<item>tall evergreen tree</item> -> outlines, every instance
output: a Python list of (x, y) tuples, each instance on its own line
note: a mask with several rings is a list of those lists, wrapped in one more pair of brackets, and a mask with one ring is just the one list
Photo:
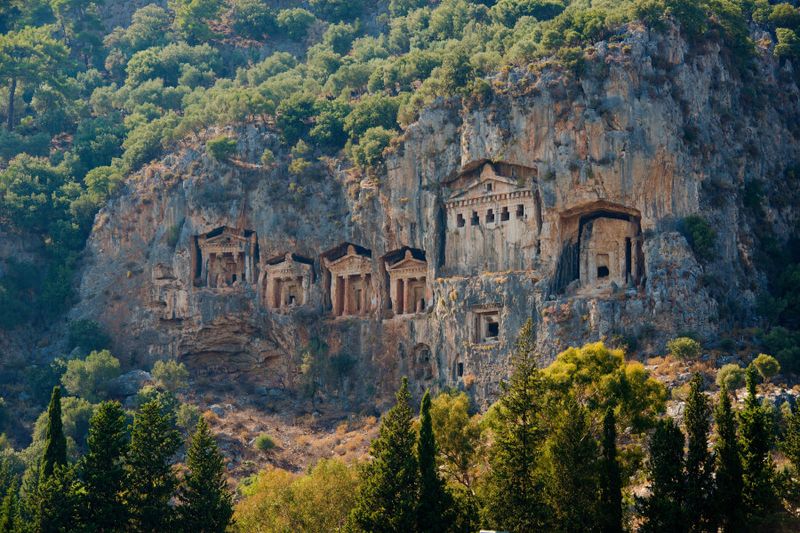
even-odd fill
[(417, 444), (417, 455), (420, 473), (419, 482), (419, 494), (417, 506), (417, 531), (433, 533), (447, 531), (454, 522), (453, 509), (453, 499), (439, 475), (436, 462), (437, 449), (430, 410), (431, 406), (430, 392), (426, 391), (421, 402), (419, 438)]
[(600, 468), (600, 510), (601, 514), (600, 529), (601, 533), (621, 533), (623, 529), (622, 488), (622, 481), (620, 467), (617, 457), (616, 428), (616, 421), (613, 409), (609, 407), (605, 414), (603, 422), (602, 456)]
[(743, 487), (741, 458), (736, 433), (736, 421), (731, 405), (731, 401), (727, 388), (724, 383), (720, 389), (719, 398), (715, 411), (716, 433), (716, 440), (714, 445), (715, 459), (715, 507), (717, 522), (725, 532), (734, 532), (742, 530), (743, 526), (742, 513), (742, 493)]
[(182, 482), (179, 492), (180, 503), (177, 510), (180, 525), (185, 531), (202, 532), (224, 532), (229, 524), (233, 513), (232, 496), (228, 489), (225, 474), (224, 459), (204, 418), (200, 417), (187, 452), (187, 462), (188, 472)]
[(770, 453), (774, 440), (773, 416), (767, 407), (762, 406), (756, 395), (757, 371), (751, 364), (747, 370), (746, 377), (747, 395), (743, 409), (739, 413), (739, 444), (742, 461), (743, 481), (743, 503), (749, 521), (756, 523), (767, 517), (775, 509), (778, 502), (774, 485), (774, 467)]
[(56, 466), (62, 466), (67, 464), (67, 447), (66, 438), (64, 434), (61, 413), (61, 390), (59, 386), (55, 386), (52, 391), (50, 402), (48, 408), (48, 423), (46, 428), (44, 450), (40, 465), (40, 483), (44, 482), (53, 473)]
[(87, 441), (88, 449), (80, 464), (80, 473), (87, 492), (85, 505), (86, 519), (92, 530), (100, 532), (116, 531), (121, 529), (121, 525), (127, 522), (126, 509), (122, 499), (122, 493), (124, 477), (123, 461), (128, 448), (127, 424), (124, 410), (119, 402), (108, 402), (101, 404), (91, 419)]
[(414, 453), (415, 435), (412, 426), (412, 413), (407, 379), (405, 377), (397, 394), (395, 406), (387, 412), (382, 421), (378, 436), (371, 445), (372, 461), (365, 466), (362, 476), (362, 482), (356, 504), (348, 519), (348, 527), (357, 531), (378, 532), (405, 532), (414, 531), (416, 524), (417, 500), (419, 477), (418, 464)]
[(165, 413), (160, 402), (155, 399), (141, 406), (134, 418), (130, 444), (125, 463), (125, 489), (123, 496), (129, 515), (128, 530), (149, 532), (168, 530), (172, 523), (173, 511), (170, 502), (177, 486), (177, 480), (170, 461), (177, 451), (181, 443), (180, 437), (169, 415)]
[(599, 510), (599, 471), (597, 443), (589, 428), (587, 410), (574, 399), (573, 395), (568, 395), (554, 412), (552, 418), (553, 427), (545, 450), (547, 476), (546, 487), (547, 500), (553, 512), (553, 530), (576, 533), (595, 530), (598, 524)]
[(682, 515), (684, 484), (684, 460), (683, 456), (684, 436), (674, 420), (668, 418), (658, 421), (649, 445), (649, 466), (650, 494), (644, 502), (642, 512), (644, 520), (640, 531), (648, 533), (676, 533), (688, 530)]
[(532, 331), (532, 321), (528, 320), (520, 331), (512, 361), (513, 371), (509, 382), (502, 384), (503, 393), (496, 407), (496, 422), (494, 430), (494, 441), (489, 458), (490, 470), (487, 477), (487, 492), (483, 514), (484, 521), (495, 528), (516, 531), (531, 531), (542, 530), (548, 526), (549, 512), (544, 500), (543, 484), (539, 470), (543, 440), (545, 433), (540, 416), (543, 405), (543, 379), (535, 358)]
[(83, 531), (83, 525), (81, 509), (85, 496), (85, 491), (77, 477), (75, 467), (71, 465), (56, 465), (52, 473), (47, 478), (40, 478), (38, 488), (38, 505), (33, 530), (39, 533), (51, 533), (69, 531)]
[(18, 485), (15, 479), (9, 486), (0, 505), (0, 533), (13, 533), (20, 530), (21, 526), (20, 522), (18, 492)]
[(695, 374), (691, 381), (690, 390), (685, 409), (685, 425), (688, 443), (688, 448), (686, 458), (686, 489), (684, 503), (684, 516), (690, 531), (705, 531), (710, 530), (713, 519), (712, 505), (713, 499), (712, 491), (714, 486), (713, 473), (713, 458), (708, 449), (708, 442), (710, 427), (709, 419), (711, 411), (710, 403), (702, 392), (703, 378), (699, 374)]

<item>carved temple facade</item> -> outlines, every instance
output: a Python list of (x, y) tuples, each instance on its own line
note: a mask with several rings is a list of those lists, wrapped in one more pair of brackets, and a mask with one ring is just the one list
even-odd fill
[(194, 241), (195, 266), (194, 271), (194, 285), (200, 287), (221, 288), (236, 287), (246, 283), (253, 284), (255, 279), (255, 267), (258, 261), (258, 250), (257, 237), (255, 231), (226, 227), (220, 227), (202, 235), (197, 236)]
[(391, 307), (395, 315), (411, 314), (424, 312), (432, 298), (427, 283), (427, 264), (424, 251), (408, 247), (404, 247), (387, 254), (383, 257), (389, 279)]

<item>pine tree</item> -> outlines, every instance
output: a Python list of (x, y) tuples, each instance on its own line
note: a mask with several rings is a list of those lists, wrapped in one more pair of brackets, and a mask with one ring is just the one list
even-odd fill
[(6, 491), (0, 507), (0, 533), (12, 533), (20, 530), (19, 502), (18, 499), (18, 485), (16, 480), (13, 480)]
[(739, 444), (742, 461), (743, 483), (743, 501), (745, 511), (750, 522), (756, 523), (765, 518), (776, 508), (777, 500), (774, 484), (774, 467), (770, 453), (774, 440), (772, 415), (768, 409), (762, 406), (756, 395), (756, 370), (751, 364), (747, 370), (746, 378), (747, 394), (744, 407), (739, 414)]
[(601, 518), (600, 529), (602, 533), (619, 533), (623, 532), (622, 485), (620, 467), (617, 457), (616, 430), (616, 422), (613, 408), (608, 408), (605, 414), (603, 422), (602, 457), (600, 468), (600, 502)]
[(717, 436), (714, 447), (715, 457), (715, 479), (716, 483), (715, 496), (717, 521), (725, 532), (734, 532), (742, 530), (743, 526), (742, 513), (742, 492), (743, 488), (742, 469), (739, 447), (736, 435), (736, 421), (732, 409), (727, 387), (723, 384), (720, 390), (719, 399), (715, 412), (716, 432)]
[(124, 410), (118, 402), (103, 402), (92, 417), (87, 441), (88, 451), (81, 462), (80, 471), (87, 493), (85, 508), (88, 524), (94, 531), (103, 532), (121, 530), (120, 525), (127, 522), (126, 509), (122, 499), (122, 493), (124, 477), (123, 460), (128, 448), (127, 424)]
[(553, 511), (554, 530), (566, 532), (581, 532), (594, 530), (598, 522), (599, 512), (599, 471), (597, 443), (589, 428), (587, 410), (574, 399), (573, 395), (568, 395), (554, 414), (552, 433), (546, 444), (547, 476), (546, 492), (548, 502)]
[(433, 430), (430, 410), (431, 404), (430, 392), (426, 391), (421, 403), (419, 436), (417, 444), (417, 455), (420, 473), (419, 484), (419, 494), (417, 506), (417, 531), (424, 532), (440, 532), (447, 531), (451, 526), (454, 520), (453, 511), (453, 500), (438, 472), (436, 461), (437, 453), (437, 447)]
[(61, 391), (59, 386), (55, 386), (52, 391), (50, 402), (48, 408), (48, 424), (46, 429), (44, 450), (40, 465), (40, 483), (44, 482), (53, 473), (56, 466), (60, 465), (62, 466), (67, 464), (67, 448), (66, 439), (63, 430), (61, 414)]
[(686, 488), (684, 504), (684, 516), (690, 531), (705, 531), (711, 529), (713, 518), (712, 507), (713, 497), (712, 492), (714, 484), (713, 475), (713, 458), (708, 449), (708, 442), (710, 427), (709, 419), (711, 410), (708, 400), (702, 392), (703, 378), (699, 374), (695, 374), (691, 381), (689, 396), (686, 403), (685, 414), (685, 425), (688, 443), (688, 449), (686, 457)]
[(418, 465), (414, 452), (415, 436), (412, 426), (412, 414), (407, 380), (405, 377), (397, 394), (395, 406), (387, 412), (382, 421), (378, 436), (371, 445), (372, 461), (365, 466), (362, 476), (362, 482), (355, 506), (348, 520), (349, 528), (357, 531), (378, 532), (409, 532), (415, 530), (416, 522), (418, 483)]
[(233, 513), (232, 496), (228, 489), (225, 474), (224, 459), (204, 418), (200, 417), (187, 452), (187, 464), (188, 472), (184, 478), (179, 493), (180, 504), (177, 511), (181, 528), (187, 531), (201, 532), (224, 532), (229, 524)]
[(494, 441), (489, 458), (490, 470), (487, 477), (487, 493), (482, 513), (484, 521), (495, 528), (516, 531), (534, 531), (546, 528), (548, 524), (549, 512), (544, 501), (543, 483), (538, 472), (541, 460), (541, 450), (545, 434), (540, 417), (543, 401), (543, 379), (535, 358), (532, 333), (532, 321), (528, 320), (521, 330), (512, 360), (513, 370), (509, 383), (503, 385), (503, 393), (497, 405)]
[(684, 484), (684, 460), (683, 455), (684, 437), (680, 429), (672, 419), (658, 420), (649, 445), (649, 465), (650, 495), (644, 502), (642, 511), (644, 522), (641, 528), (641, 532), (681, 532), (687, 530), (682, 514)]
[(75, 467), (66, 465), (56, 465), (50, 476), (40, 479), (38, 489), (38, 505), (34, 530), (42, 533), (83, 530), (81, 509), (86, 493), (77, 477)]
[(169, 416), (163, 412), (162, 404), (155, 399), (141, 406), (134, 419), (129, 448), (125, 463), (125, 490), (123, 497), (130, 517), (128, 529), (135, 531), (163, 531), (168, 529), (172, 523), (173, 513), (170, 503), (177, 486), (177, 480), (170, 461), (177, 451), (181, 443), (180, 437)]

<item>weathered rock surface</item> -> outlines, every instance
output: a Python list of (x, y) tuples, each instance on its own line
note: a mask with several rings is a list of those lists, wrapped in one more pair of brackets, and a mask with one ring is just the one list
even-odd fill
[[(175, 356), (217, 383), (251, 381), (261, 388), (314, 391), (321, 400), (337, 397), (344, 402), (384, 401), (405, 374), (416, 389), (451, 386), (469, 389), (479, 402), (491, 401), (509, 370), (508, 362), (518, 328), (530, 317), (534, 322), (537, 348), (548, 359), (567, 346), (600, 339), (637, 338), (640, 352), (658, 351), (674, 333), (690, 330), (709, 339), (732, 320), (746, 322), (752, 318), (755, 294), (765, 281), (755, 267), (752, 222), (744, 213), (740, 193), (745, 182), (760, 179), (771, 186), (797, 155), (798, 90), (765, 51), (759, 62), (765, 97), (756, 109), (748, 106), (749, 95), (718, 46), (691, 50), (676, 33), (654, 34), (633, 26), (621, 43), (597, 43), (578, 82), (557, 69), (511, 71), (509, 80), (497, 79), (489, 101), (440, 102), (413, 124), (387, 158), (385, 177), (369, 180), (333, 161), (321, 172), (294, 180), (286, 170), (286, 158), (270, 170), (255, 165), (265, 147), (280, 155), (277, 138), (265, 126), (247, 125), (238, 129), (240, 163), (224, 164), (211, 161), (198, 146), (180, 145), (170, 155), (129, 179), (122, 193), (97, 214), (80, 285), (81, 301), (71, 316), (98, 319), (114, 334), (117, 354), (141, 365), (164, 356)], [(223, 227), (256, 232), (259, 262), (291, 252), (314, 260), (314, 275), (305, 305), (279, 311), (266, 306), (263, 285), (238, 282), (216, 289), (197, 283), (195, 237)], [(518, 238), (521, 247), (510, 253), (500, 230), (505, 215), (481, 211), (479, 227), (460, 228), (447, 200), (484, 160), (531, 173), (517, 184), (532, 199), (522, 218), (536, 239)], [(331, 317), (333, 284), (319, 256), (346, 241), (370, 251), (369, 287), (376, 300), (374, 311), (359, 316)], [(405, 246), (424, 252), (429, 294), (422, 312), (394, 315), (384, 256)], [(681, 218), (701, 211), (717, 232), (716, 259), (701, 266), (678, 229)], [(625, 220), (639, 235), (627, 241), (597, 243), (610, 251), (583, 257), (584, 267), (571, 268), (598, 217)], [(448, 236), (462, 230), (484, 232), (482, 250), (455, 265), (447, 263)], [(793, 208), (766, 206), (770, 224), (783, 235), (796, 216)], [(739, 302), (735, 314), (723, 317), (720, 310), (732, 296)], [(602, 281), (615, 267), (623, 282)], [(479, 200), (467, 199), (458, 204), (466, 209)], [(587, 263), (596, 277), (587, 282)], [(710, 277), (725, 281), (713, 287)]]

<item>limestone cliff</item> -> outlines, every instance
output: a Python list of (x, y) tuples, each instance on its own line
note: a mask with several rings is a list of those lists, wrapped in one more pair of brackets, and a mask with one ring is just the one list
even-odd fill
[[(798, 88), (771, 57), (768, 39), (760, 41), (760, 88), (754, 92), (716, 44), (693, 49), (673, 30), (657, 34), (633, 25), (619, 42), (601, 42), (586, 51), (586, 64), (579, 77), (551, 65), (511, 71), (489, 81), (492, 88), (480, 97), (438, 102), (421, 116), (387, 154), (385, 172), (377, 178), (363, 176), (340, 161), (330, 160), (297, 180), (287, 172), (286, 157), (268, 126), (252, 124), (237, 128), (239, 160), (231, 163), (214, 162), (197, 142), (187, 142), (127, 181), (123, 191), (97, 215), (82, 273), (79, 302), (71, 316), (100, 320), (117, 339), (116, 353), (138, 364), (173, 355), (217, 383), (249, 381), (263, 390), (297, 391), (311, 380), (319, 397), (335, 397), (344, 402), (382, 401), (406, 374), (415, 388), (452, 386), (468, 389), (479, 402), (491, 401), (507, 372), (516, 332), (529, 317), (534, 321), (539, 352), (550, 358), (569, 345), (600, 339), (637, 339), (639, 353), (652, 353), (677, 332), (692, 331), (709, 340), (729, 325), (753, 321), (755, 295), (765, 282), (756, 267), (752, 223), (768, 223), (785, 235), (795, 218), (794, 208), (766, 206), (768, 221), (752, 221), (741, 206), (744, 183), (759, 179), (778, 195), (784, 186), (778, 178), (797, 156)], [(701, 266), (679, 229), (682, 218), (700, 211), (717, 232), (715, 259)], [(278, 154), (278, 163), (267, 169), (256, 163), (265, 147)], [(731, 298), (740, 304), (730, 312)]]

